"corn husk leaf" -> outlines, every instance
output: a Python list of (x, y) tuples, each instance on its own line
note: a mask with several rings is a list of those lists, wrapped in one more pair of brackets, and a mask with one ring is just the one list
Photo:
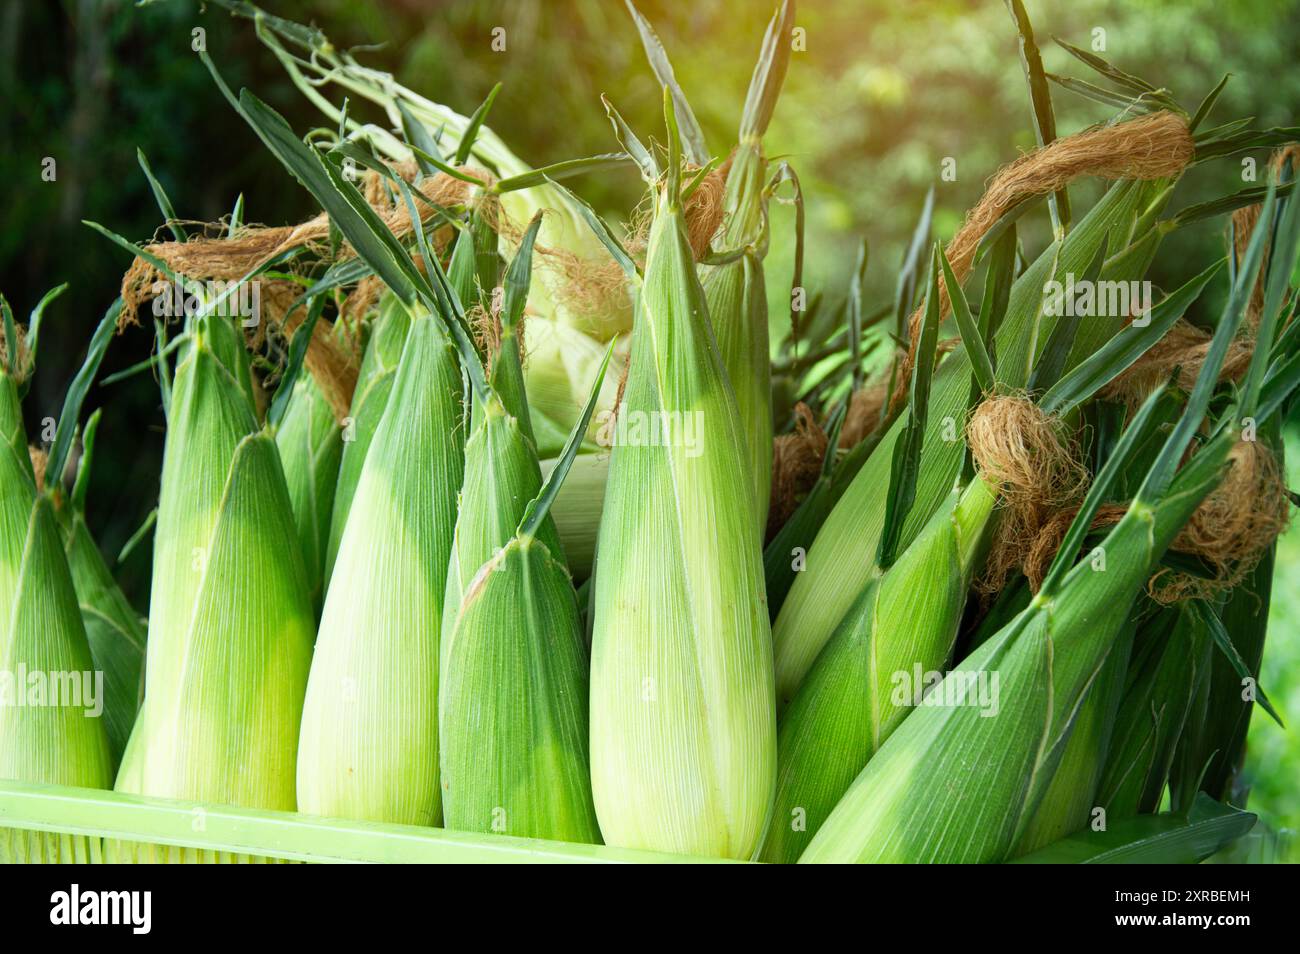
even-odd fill
[(436, 317), (418, 316), (411, 326), (387, 405), (377, 427), (350, 506), (324, 608), (304, 706), (298, 774), (299, 808), (308, 813), (431, 826), (439, 821), (437, 700), (439, 631), (456, 513), (456, 497), (464, 474), (462, 387), (455, 351)]
[[(592, 672), (592, 783), (601, 830), (607, 844), (740, 858), (754, 853), (771, 800), (775, 766), (775, 728), (768, 619), (763, 594), (761, 547), (738, 412), (708, 322), (707, 303), (695, 271), (679, 197), (680, 158), (668, 105), (670, 138), (667, 187), (657, 195), (620, 422), (642, 427), (641, 436), (629, 429), (613, 446), (594, 577)], [(694, 429), (694, 440), (686, 440), (678, 421)]]
[[(546, 512), (567, 473), (595, 404), (601, 381), (598, 375), (593, 394), (551, 479), (521, 515), (519, 527), (478, 571), (460, 603), (443, 645), (443, 684), (439, 699), (444, 811), (448, 828), (504, 833), (577, 842), (599, 842), (588, 767), (588, 665), (573, 583), (561, 559), (557, 559), (539, 532), (551, 526)], [(477, 433), (466, 452), (472, 467)]]
[(290, 811), (296, 807), (294, 773), (299, 725), (314, 626), (305, 569), (298, 549), (287, 489), (274, 441), (258, 428), (251, 405), (226, 361), (246, 370), (247, 359), (237, 332), (222, 319), (201, 319), (176, 373), (165, 452), (154, 555), (154, 572), (146, 663), (146, 695), (117, 775), (118, 791)]
[(308, 575), (313, 606), (319, 607), (323, 599), (325, 567), (329, 542), (330, 525), (343, 448), (342, 435), (332, 407), (310, 375), (301, 375), (293, 387), (293, 393), (276, 434), (276, 444), (281, 458), (291, 502), (297, 537)]
[(394, 296), (390, 294), (384, 297), (374, 318), (363, 356), (348, 418), (342, 431), (342, 449), (333, 500), (324, 583), (328, 584), (351, 504), (367, 453), (388, 400), (411, 322), (410, 311)]

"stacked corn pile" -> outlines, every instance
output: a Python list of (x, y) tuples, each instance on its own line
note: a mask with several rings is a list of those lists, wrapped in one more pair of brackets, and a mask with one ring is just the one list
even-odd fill
[[(734, 147), (715, 155), (649, 22), (630, 9), (663, 94), (664, 146), (648, 145), (607, 101), (620, 152), (531, 170), (484, 123), (493, 99), (463, 118), (341, 54), (322, 35), (231, 0), (218, 2), (257, 21), (261, 37), (335, 128), (304, 139), (253, 93), (233, 94), (203, 56), (230, 105), (321, 209), (298, 227), (246, 228), (235, 215), (220, 234), (132, 246), (135, 262), (74, 383), (43, 474), (29, 456), (19, 403), (36, 351), (42, 304), (22, 334), (7, 308), (0, 399), (0, 563), (4, 658), (36, 668), (106, 672), (104, 721), (0, 707), (0, 777), (317, 815), (762, 861), (1202, 860), (1251, 828), (1234, 785), (1257, 688), (1274, 539), (1289, 516), (1277, 435), (1300, 378), (1293, 270), (1300, 247), (1294, 153), (1279, 152), (1269, 186), (1165, 214), (1188, 166), (1280, 142), (1296, 132), (1202, 127), (1215, 96), (1189, 116), (1168, 94), (1090, 54), (1068, 48), (1117, 88), (1096, 94), (1124, 108), (1114, 122), (1058, 139), (1031, 28), (1014, 1), (1041, 147), (999, 171), (952, 240), (932, 243), (929, 201), (898, 276), (896, 300), (873, 312), (862, 300), (865, 247), (841, 309), (820, 304), (771, 350), (764, 255), (773, 240), (768, 203), (797, 176), (762, 147), (788, 65), (795, 4), (783, 2), (766, 29)], [(86, 426), (76, 480), (65, 482), (83, 397), (121, 313), (132, 314), (157, 280), (265, 282), (271, 320), (250, 332), (221, 309), (230, 292), (200, 294), (198, 310), (158, 329), (157, 373), (167, 422), (147, 638), (85, 528), (86, 491), (98, 415)], [(1181, 286), (1131, 309), (1093, 314), (1063, 290), (1140, 285), (1167, 234), (1234, 210), (1228, 251)], [(635, 166), (646, 183), (646, 226), (620, 233), (557, 180), (619, 164)], [(85, 851), (55, 838), (6, 832), (6, 856), (60, 860)], [(361, 124), (321, 93), (326, 80), (383, 107), (392, 129)], [(1049, 207), (1053, 239), (1031, 257), (1017, 225), (1040, 201)], [(109, 844), (118, 859), (228, 860), (188, 849)], [(1109, 184), (1075, 222), (1069, 188), (1083, 178)], [(1207, 315), (1208, 289), (1226, 287), (1223, 309)]]

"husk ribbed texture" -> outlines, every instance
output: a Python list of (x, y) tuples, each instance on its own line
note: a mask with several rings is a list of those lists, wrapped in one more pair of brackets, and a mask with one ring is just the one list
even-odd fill
[(641, 440), (614, 443), (594, 576), (592, 670), (592, 784), (604, 841), (613, 845), (742, 858), (754, 853), (771, 802), (775, 768), (775, 728), (770, 637), (761, 560), (761, 545), (739, 417), (714, 340), (680, 210), (673, 196), (661, 194), (651, 230), (621, 419), (657, 412), (684, 414), (699, 428), (694, 452), (683, 438), (647, 427)]
[(1024, 833), (1061, 758), (1077, 710), (1112, 649), (1151, 570), (1206, 493), (1217, 483), (1228, 446), (1223, 442), (1193, 459), (1159, 503), (1135, 503), (1103, 542), (1107, 571), (1098, 573), (1087, 560), (1075, 565), (1052, 598), (1039, 597), (1022, 613), (964, 660), (960, 668), (968, 673), (998, 673), (999, 714), (991, 718), (974, 705), (925, 706), (915, 709), (868, 763), (800, 858), (800, 862), (999, 862), (1007, 859)]
[(382, 301), (373, 321), (363, 357), (348, 419), (341, 435), (342, 449), (334, 492), (324, 573), (324, 586), (328, 585), (351, 504), (374, 433), (386, 407), (411, 322), (410, 312), (396, 297), (389, 294)]
[(314, 619), (282, 469), (273, 440), (259, 429), (242, 382), (247, 380), (246, 355), (233, 327), (216, 318), (202, 321), (176, 373), (169, 415), (154, 552), (154, 567), (146, 667), (146, 696), (122, 761), (116, 787), (124, 792), (289, 811), (295, 809), (294, 770), (300, 714), (310, 658)]
[(387, 406), (377, 428), (350, 507), (322, 615), (304, 710), (298, 770), (299, 808), (307, 813), (432, 826), (440, 820), (437, 713), (439, 635), (446, 576), (456, 517), (456, 499), (464, 473), (464, 430), (461, 377), (453, 348), (437, 318), (422, 316), (413, 321)]
[(113, 771), (117, 768), (134, 725), (142, 696), (147, 625), (137, 614), (118, 586), (82, 516), (76, 514), (65, 534), (65, 550), (78, 598), (91, 653), (96, 669), (104, 672), (104, 720), (113, 756)]
[(916, 677), (945, 670), (958, 632), (987, 524), (996, 500), (994, 491), (981, 479), (975, 479), (964, 494), (954, 494), (950, 503), (937, 512), (918, 538), (881, 577), (871, 582), (821, 653), (779, 724), (778, 785), (772, 824), (763, 844), (763, 861), (794, 863), (871, 756), (908, 716), (912, 703), (898, 701), (900, 689), (907, 698), (928, 687)]
[(341, 431), (330, 403), (310, 375), (305, 372), (298, 379), (276, 436), (276, 443), (282, 462), (300, 548), (309, 580), (313, 605), (319, 606), (323, 598), (323, 585), (331, 519), (342, 452)]
[(588, 663), (582, 639), (575, 593), (566, 568), (539, 538), (515, 537), (476, 575), (461, 606), (451, 640), (444, 639), (445, 680), (440, 695), (444, 812), (448, 828), (590, 843), (600, 840), (592, 798), (588, 764)]

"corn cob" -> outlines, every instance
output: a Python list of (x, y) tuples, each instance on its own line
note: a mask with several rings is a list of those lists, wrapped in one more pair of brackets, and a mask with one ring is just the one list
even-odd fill
[(59, 517), (64, 539), (64, 546), (96, 670), (104, 672), (104, 721), (110, 744), (115, 772), (133, 727), (143, 695), (143, 676), (147, 623), (141, 619), (118, 586), (86, 524), (85, 499), (100, 413), (96, 411), (88, 421), (83, 439), (83, 450), (76, 483), (70, 500), (60, 508)]
[(319, 607), (323, 599), (325, 572), (331, 519), (342, 452), (341, 431), (329, 402), (308, 373), (298, 377), (284, 417), (276, 433), (276, 443), (282, 462), (300, 548), (308, 575), (313, 606)]
[[(794, 861), (864, 764), (898, 726), (926, 688), (926, 677), (940, 673), (952, 653), (974, 573), (982, 561), (1000, 489), (995, 478), (981, 473), (973, 479), (964, 479), (895, 564), (884, 545), (876, 559), (875, 576), (821, 653), (780, 724), (777, 801), (763, 856), (772, 861)], [(1035, 380), (1038, 385), (1052, 384), (1038, 401), (1043, 409), (1062, 417), (1129, 365), (1179, 316), (1213, 273), (1211, 268), (1168, 297), (1150, 312), (1148, 330), (1131, 329), (1119, 334), (1081, 366), (1079, 373), (1054, 381)], [(922, 361), (916, 370), (908, 424), (911, 434), (925, 430), (929, 398), (923, 382), (932, 363), (938, 317), (938, 276), (942, 266), (955, 313), (981, 369), (975, 393), (991, 384), (993, 369), (981, 342), (992, 327), (992, 314), (982, 314), (978, 327), (943, 254), (936, 246), (921, 340)], [(891, 486), (889, 508), (892, 512), (907, 497), (900, 478), (898, 487)], [(906, 474), (907, 463), (894, 460), (894, 474)], [(929, 585), (928, 599), (918, 602), (915, 593)], [(913, 437), (904, 436), (898, 448), (907, 449)], [(886, 529), (885, 540), (895, 540), (896, 530)], [(892, 518), (896, 528), (905, 511)], [(1050, 365), (1050, 352), (1040, 364)]]
[[(686, 235), (681, 198), (681, 152), (670, 98), (665, 98), (670, 150), (666, 185), (658, 189), (635, 325), (631, 364), (619, 416), (631, 439), (617, 439), (612, 452), (594, 576), (591, 719), (593, 796), (606, 843), (743, 859), (755, 851), (771, 798), (775, 764), (775, 727), (768, 617), (763, 597), (761, 546), (746, 468), (746, 448), (733, 395), (709, 327), (707, 305)], [(680, 420), (695, 431), (685, 436)]]
[(432, 826), (439, 821), (437, 705), (439, 629), (455, 518), (455, 500), (464, 474), (464, 428), (460, 373), (454, 348), (436, 317), (426, 314), (414, 317), (388, 400), (365, 459), (348, 514), (325, 602), (303, 712), (302, 735), (297, 768), (299, 808), (307, 813)]
[[(452, 627), (444, 631), (440, 704), (444, 809), (447, 827), (583, 842), (599, 842), (588, 768), (587, 661), (573, 585), (562, 560), (542, 538), (548, 509), (576, 453), (599, 391), (599, 376), (589, 404), (548, 484), (528, 506), (519, 526), (478, 570), (458, 606)], [(467, 446), (467, 488), (481, 441), (477, 432)], [(513, 499), (497, 498), (507, 512), (517, 509)], [(508, 462), (498, 460), (496, 474)], [(520, 250), (531, 248), (526, 238)]]
[(1108, 753), (1113, 743), (1114, 729), (1129, 664), (1136, 620), (1131, 614), (1093, 684), (1087, 690), (1058, 764), (1040, 802), (1013, 853), (1018, 856), (1029, 853), (1064, 838), (1083, 827), (1088, 822), (1097, 803), (1097, 795)]
[(250, 398), (247, 358), (242, 340), (229, 322), (209, 316), (196, 320), (173, 384), (154, 549), (154, 570), (146, 664), (146, 695), (117, 775), (118, 791), (261, 808), (295, 809), (294, 765), (314, 627), (305, 568), (298, 552), (289, 496), (273, 438), (259, 428)]
[(350, 507), (368, 450), (387, 403), (411, 321), (410, 313), (400, 300), (388, 292), (383, 298), (372, 323), (348, 417), (342, 432), (342, 450), (333, 501), (324, 582), (328, 584)]
[[(458, 503), (456, 525), (447, 575), (441, 632), (449, 636), (471, 581), (496, 552), (514, 537), (525, 508), (541, 488), (541, 475), (524, 390), (517, 332), (528, 292), (533, 245), (541, 219), (540, 215), (531, 225), (512, 264), (503, 299), (498, 339), (489, 344), (485, 392), (476, 396), (473, 421), (465, 447), (465, 477)], [(553, 522), (547, 519), (538, 528), (539, 541), (562, 564), (563, 556)]]
[[(4, 702), (0, 707), (0, 778), (107, 789), (111, 785), (112, 757), (103, 719), (91, 717), (84, 707), (52, 702), (46, 694), (57, 690), (64, 673), (76, 680), (95, 671), (73, 583), (61, 544), (52, 501), (45, 493), (38, 494), (25, 438), (16, 382), (11, 368), (0, 374), (0, 546), (0, 618), (6, 622), (0, 632)], [(35, 681), (47, 685), (39, 697), (31, 696)]]

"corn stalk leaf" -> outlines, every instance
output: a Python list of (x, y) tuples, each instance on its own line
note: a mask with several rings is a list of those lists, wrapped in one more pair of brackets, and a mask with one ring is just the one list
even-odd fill
[(278, 428), (286, 413), (305, 359), (306, 353), (317, 323), (321, 316), (325, 303), (324, 297), (316, 297), (312, 302), (305, 319), (294, 332), (290, 342), (288, 357), (285, 370), (281, 378), (267, 416), (267, 422), (273, 430)]
[(895, 333), (901, 337), (905, 332), (905, 323), (913, 307), (918, 276), (918, 269), (922, 254), (929, 240), (935, 197), (935, 190), (932, 184), (927, 193), (920, 216), (914, 228), (910, 242), (899, 270), (896, 282), (894, 303)]
[(985, 346), (985, 339), (976, 323), (963, 290), (953, 271), (945, 253), (940, 248), (939, 253), (946, 287), (961, 339), (965, 345), (972, 364), (972, 375), (981, 392), (990, 393), (995, 386), (995, 375), (992, 361)]
[(1142, 815), (1116, 822), (1103, 831), (1085, 830), (1013, 861), (1017, 864), (1052, 864), (1069, 863), (1092, 864), (1194, 864), (1202, 861), (1249, 832), (1257, 820), (1257, 816), (1220, 803), (1201, 792), (1186, 817), (1174, 814)]
[(1111, 488), (1138, 446), (1146, 440), (1158, 422), (1156, 412), (1162, 403), (1164, 392), (1162, 388), (1152, 393), (1143, 404), (1116, 443), (1114, 450), (1094, 480), (1077, 515), (1067, 531), (1039, 590), (1044, 599), (1053, 594), (1073, 562), (1084, 540), (1091, 530), (1092, 521), (1103, 502), (1111, 497)]
[(482, 126), (502, 87), (502, 83), (498, 82), (493, 87), (484, 101), (470, 116), (468, 125), (455, 154), (454, 160), (456, 165), (463, 165), (469, 160), (474, 143)]
[(582, 445), (587, 428), (594, 413), (609, 364), (617, 342), (611, 341), (593, 382), (588, 399), (555, 465), (536, 498), (528, 504), (518, 529), (518, 536), (534, 536), (549, 512)]
[(68, 289), (69, 284), (65, 282), (51, 289), (43, 296), (32, 310), (29, 315), (26, 337), (26, 346), (30, 363), (34, 367), (37, 360), (40, 332), (47, 307)]
[(626, 0), (626, 5), (636, 26), (646, 55), (652, 70), (661, 87), (667, 88), (674, 99), (676, 111), (681, 119), (683, 142), (687, 158), (693, 165), (702, 166), (708, 161), (709, 153), (704, 134), (684, 93), (677, 82), (674, 71), (662, 42), (650, 24), (630, 0)]
[[(607, 96), (602, 94), (601, 99), (614, 131), (615, 137), (625, 151), (639, 166), (643, 178), (649, 183), (654, 183), (662, 173), (650, 149), (644, 146), (629, 125), (614, 106)], [(671, 91), (665, 88), (665, 95), (671, 95)]]
[(1157, 98), (1148, 93), (1144, 93), (1134, 96), (1108, 90), (1083, 80), (1051, 73), (1046, 73), (1047, 78), (1061, 87), (1100, 104), (1117, 108), (1125, 112), (1146, 113), (1167, 107), (1167, 100)]
[(1143, 326), (1133, 323), (1125, 326), (1104, 345), (1053, 384), (1037, 403), (1046, 414), (1064, 414), (1088, 399), (1134, 363), (1164, 336), (1200, 295), (1205, 286), (1224, 266), (1220, 260), (1164, 298), (1151, 309)]
[[(1231, 194), (1191, 205), (1174, 214), (1166, 223), (1169, 228), (1178, 229), (1199, 221), (1211, 218), (1217, 218), (1240, 208), (1260, 204), (1267, 194), (1267, 186), (1246, 188)], [(1294, 188), (1293, 182), (1278, 186), (1277, 192), (1278, 196), (1289, 196)]]
[(101, 414), (100, 409), (96, 409), (88, 418), (82, 437), (83, 450), (78, 466), (71, 495), (72, 506), (77, 513), (84, 514), (90, 475), (93, 463), (96, 436)]
[(106, 312), (92, 336), (84, 362), (69, 386), (56, 429), (47, 464), (47, 481), (50, 486), (57, 486), (61, 478), (75, 438), (81, 408), (109, 344), (116, 333), (117, 322), (123, 303), (119, 297)]
[(849, 366), (851, 377), (851, 394), (861, 388), (863, 372), (861, 358), (861, 342), (863, 326), (862, 307), (862, 287), (868, 262), (869, 252), (867, 240), (863, 238), (859, 244), (858, 252), (850, 283), (847, 302), (848, 338), (850, 361)]
[[(1256, 677), (1233, 644), (1232, 638), (1217, 615), (1206, 607), (1202, 601), (1194, 601), (1192, 605), (1192, 611), (1209, 633), (1215, 646), (1219, 649), (1240, 679), (1254, 681)], [(1256, 701), (1282, 729), (1286, 729), (1284, 721), (1267, 696), (1262, 687), (1256, 685)]]
[(438, 169), (429, 159), (434, 158), (442, 162), (442, 156), (434, 139), (425, 126), (411, 112), (404, 102), (397, 98), (396, 103), (402, 122), (403, 135), (408, 144), (418, 148), (420, 152), (414, 153), (417, 164), (423, 176), (437, 175)]
[[(1040, 148), (1052, 143), (1057, 137), (1056, 126), (1050, 92), (1039, 49), (1036, 43), (1032, 26), (1022, 0), (1006, 0), (1007, 7), (1017, 28), (1021, 60), (1029, 87), (1036, 140)], [(1068, 192), (1063, 188), (1048, 198), (1049, 208), (1054, 232), (1059, 238), (1070, 225), (1070, 214)]]
[(781, 6), (768, 24), (747, 94), (740, 129), (740, 141), (760, 139), (765, 133), (776, 105), (788, 66), (792, 44), (791, 39), (795, 5), (793, 0), (783, 0)]
[(574, 206), (590, 227), (597, 238), (609, 252), (611, 256), (620, 266), (629, 279), (638, 280), (640, 276), (640, 270), (631, 256), (603, 220), (587, 202), (554, 180), (548, 180), (555, 188), (572, 200)]
[(912, 372), (907, 422), (893, 454), (889, 491), (887, 495), (884, 523), (876, 563), (882, 569), (888, 569), (895, 560), (903, 525), (915, 499), (916, 485), (920, 467), (920, 456), (926, 428), (929, 397), (937, 350), (938, 325), (940, 321), (938, 288), (941, 248), (936, 241), (931, 268), (931, 276), (926, 308), (919, 336), (915, 365)]
[(141, 149), (137, 148), (137, 156), (138, 162), (148, 181), (156, 201), (167, 225), (175, 240), (179, 242), (185, 242), (188, 236), (186, 231), (179, 221), (171, 201), (162, 185), (154, 174), (145, 154)]
[(1116, 84), (1139, 94), (1153, 92), (1158, 92), (1157, 88), (1141, 78), (1128, 73), (1118, 68), (1102, 57), (1053, 36), (1054, 42), (1069, 54)]
[(622, 166), (633, 159), (627, 152), (598, 154), (594, 156), (563, 161), (538, 168), (522, 174), (499, 180), (493, 188), (494, 193), (501, 194), (534, 187), (550, 181), (561, 180), (594, 171)]
[(1228, 156), (1246, 151), (1284, 146), (1300, 138), (1300, 127), (1273, 127), (1263, 130), (1247, 130), (1224, 136), (1208, 141), (1198, 141), (1195, 150), (1194, 164)]
[[(1058, 320), (1031, 371), (1026, 388), (1032, 393), (1039, 394), (1059, 379), (1069, 360), (1074, 344), (1077, 329), (1083, 317), (1074, 306), (1074, 302), (1066, 302), (1063, 294), (1058, 303), (1069, 312)], [(1099, 247), (1095, 258), (1084, 274), (1080, 285), (1095, 287), (1102, 270), (1106, 256), (1105, 245)]]
[(1224, 75), (1217, 85), (1203, 99), (1189, 123), (1189, 131), (1195, 133), (1201, 123), (1205, 120), (1222, 93), (1231, 77), (1230, 73)]

